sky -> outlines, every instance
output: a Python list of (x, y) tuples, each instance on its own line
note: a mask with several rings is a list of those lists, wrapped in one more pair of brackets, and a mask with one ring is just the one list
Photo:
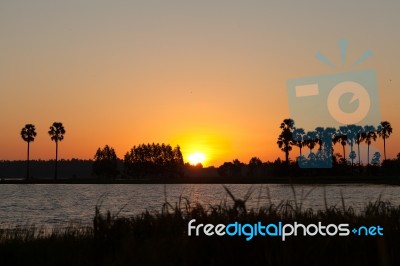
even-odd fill
[[(387, 144), (387, 157), (395, 157), (400, 151), (400, 129), (398, 101), (400, 97), (400, 52), (400, 35), (396, 33), (400, 24), (400, 2), (396, 1), (222, 1), (209, 0), (197, 1), (65, 1), (40, 0), (36, 1), (0, 1), (0, 160), (22, 160), (26, 158), (26, 145), (19, 134), (24, 124), (31, 123), (36, 126), (38, 135), (31, 147), (31, 159), (52, 159), (55, 155), (55, 146), (46, 132), (54, 121), (62, 122), (66, 130), (65, 138), (60, 144), (58, 157), (66, 159), (73, 158), (92, 159), (97, 148), (107, 144), (114, 147), (120, 158), (134, 145), (156, 142), (180, 145), (185, 158), (193, 152), (203, 152), (206, 157), (205, 165), (218, 165), (236, 158), (246, 163), (254, 155), (265, 161), (285, 156), (276, 143), (281, 121), (290, 116), (286, 83), (288, 79), (368, 69), (374, 69), (377, 74), (379, 100), (382, 119), (390, 122), (394, 130)], [(347, 64), (341, 65), (338, 43), (342, 38), (348, 41)], [(355, 67), (350, 64), (369, 48), (374, 55)], [(319, 50), (338, 66), (333, 68), (317, 60), (315, 56)], [(382, 140), (374, 143), (374, 149), (382, 149)]]

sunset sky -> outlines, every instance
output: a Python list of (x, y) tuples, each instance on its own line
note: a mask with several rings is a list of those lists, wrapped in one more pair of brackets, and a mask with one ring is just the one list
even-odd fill
[[(288, 79), (364, 69), (376, 69), (382, 118), (390, 122), (394, 131), (387, 144), (388, 157), (393, 157), (400, 152), (400, 112), (398, 101), (400, 97), (400, 68), (399, 1), (237, 1), (229, 0), (175, 1), (55, 1), (51, 0), (33, 1), (0, 1), (0, 160), (21, 160), (26, 158), (26, 144), (19, 135), (21, 128), (27, 123), (35, 123), (38, 135), (31, 147), (31, 159), (52, 159), (56, 149), (46, 132), (54, 121), (62, 121), (67, 132), (59, 150), (60, 158), (93, 158), (96, 149), (107, 144), (114, 147), (120, 158), (134, 145), (151, 142), (167, 143), (181, 146), (185, 157), (194, 152), (204, 153), (206, 157), (205, 165), (218, 165), (236, 158), (247, 163), (251, 157), (258, 156), (264, 161), (285, 157), (276, 144), (280, 122), (290, 116), (285, 83)], [(338, 40), (348, 39), (347, 64), (341, 67)], [(373, 56), (355, 68), (350, 65), (367, 49), (372, 49)], [(318, 61), (314, 56), (320, 50), (339, 67), (332, 68)], [(381, 141), (374, 144), (380, 150), (383, 145)]]

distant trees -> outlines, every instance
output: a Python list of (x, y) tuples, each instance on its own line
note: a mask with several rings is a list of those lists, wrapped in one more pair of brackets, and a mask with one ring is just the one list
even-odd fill
[(346, 149), (345, 149), (349, 139), (347, 135), (348, 131), (347, 126), (341, 126), (337, 132), (336, 136), (334, 138), (334, 143), (338, 142), (342, 145), (343, 153), (343, 160), (347, 161), (346, 160)]
[(232, 163), (232, 171), (235, 176), (241, 176), (242, 174), (242, 167), (245, 165), (238, 159), (234, 159)]
[(360, 126), (356, 126), (356, 134), (355, 143), (357, 144), (358, 152), (358, 164), (360, 167), (361, 163), (360, 146), (360, 145), (365, 139), (364, 128)]
[(386, 139), (389, 138), (393, 130), (390, 123), (387, 121), (382, 121), (378, 127), (378, 128), (377, 132), (380, 138), (381, 137), (383, 139), (384, 145), (384, 160), (386, 160)]
[(364, 127), (364, 133), (363, 131), (364, 136), (364, 140), (367, 145), (367, 165), (371, 164), (370, 163), (370, 146), (372, 142), (372, 141), (376, 141), (377, 137), (377, 134), (374, 126), (373, 126), (368, 125)]
[(124, 158), (124, 164), (125, 174), (136, 177), (146, 177), (150, 176), (157, 177), (166, 175), (170, 177), (183, 175), (183, 157), (179, 146), (173, 148), (169, 145), (151, 143), (153, 144), (142, 144), (134, 147), (128, 152), (126, 154)]
[(93, 174), (109, 179), (110, 178), (114, 178), (118, 173), (117, 167), (117, 163), (118, 159), (114, 149), (113, 148), (108, 146), (109, 145), (105, 145), (104, 148), (98, 148), (96, 152), (94, 157), (93, 170)]
[(233, 163), (231, 162), (226, 162), (218, 168), (218, 174), (223, 177), (228, 177), (233, 175)]
[(305, 138), (305, 133), (304, 129), (300, 128), (298, 129), (294, 129), (293, 132), (293, 141), (292, 141), (295, 146), (299, 147), (299, 156), (302, 156), (302, 148), (306, 145)]
[(62, 141), (64, 139), (64, 135), (66, 132), (61, 122), (54, 122), (50, 128), (48, 132), (52, 141), (54, 141), (56, 144), (56, 149), (55, 168), (55, 172), (54, 179), (57, 179), (58, 169), (57, 170), (58, 152), (58, 142)]
[[(242, 176), (242, 168), (246, 165), (237, 159), (235, 159), (231, 162), (226, 162), (218, 168), (218, 172), (220, 176), (225, 177), (238, 177)], [(249, 161), (251, 162), (253, 167), (257, 164), (262, 163), (258, 158), (253, 158)]]
[(26, 124), (25, 127), (23, 127), (20, 134), (23, 140), (27, 142), (27, 173), (26, 178), (29, 179), (30, 177), (30, 164), (29, 166), (30, 160), (30, 142), (33, 142), (35, 138), (37, 135), (35, 126), (32, 124)]
[[(346, 146), (349, 145), (351, 149), (348, 156), (351, 160), (351, 165), (358, 155), (358, 164), (361, 165), (360, 144), (364, 142), (368, 146), (367, 155), (367, 164), (372, 163), (374, 165), (380, 164), (380, 154), (375, 152), (372, 161), (370, 161), (370, 146), (378, 137), (382, 138), (384, 146), (384, 158), (383, 162), (387, 160), (386, 153), (386, 140), (391, 136), (393, 129), (388, 121), (381, 122), (376, 128), (370, 125), (362, 127), (354, 125), (341, 126), (338, 130), (334, 128), (329, 128), (317, 127), (312, 131), (306, 133), (304, 129), (295, 127), (295, 122), (289, 118), (284, 120), (280, 125), (281, 132), (278, 137), (277, 142), (278, 146), (285, 154), (285, 160), (286, 166), (279, 161), (276, 165), (283, 165), (284, 168), (290, 165), (289, 154), (293, 146), (298, 146), (301, 159), (302, 160), (292, 164), (299, 166), (299, 162), (303, 162), (307, 159), (303, 155), (302, 148), (307, 146), (310, 150), (309, 161), (313, 159), (317, 162), (322, 158), (332, 158), (335, 162), (336, 158), (333, 154), (333, 145), (339, 142), (343, 149), (343, 163), (347, 165), (346, 152)], [(138, 177), (145, 177), (150, 176), (157, 177), (166, 175), (169, 176), (179, 176), (183, 175), (183, 157), (179, 146), (172, 148), (169, 144), (142, 144), (134, 147), (124, 155), (124, 170), (127, 175)], [(107, 145), (102, 148), (98, 148), (94, 157), (93, 174), (107, 177), (107, 178), (116, 176), (118, 172), (117, 169), (118, 159), (113, 148)], [(250, 161), (247, 169), (245, 164), (236, 159), (234, 161), (224, 163), (218, 170), (222, 176), (241, 175), (243, 171), (251, 174), (263, 169), (264, 165), (259, 158), (253, 157)], [(61, 122), (54, 122), (50, 127), (48, 133), (52, 141), (56, 142), (55, 172), (54, 177), (57, 180), (58, 172), (58, 142), (62, 141), (66, 132)], [(33, 142), (37, 135), (35, 126), (27, 123), (20, 133), (22, 139), (27, 142), (27, 169), (26, 178), (30, 178), (30, 142)], [(314, 154), (312, 152), (317, 143), (320, 149)], [(315, 167), (317, 164), (309, 164), (310, 168)], [(355, 144), (357, 144), (357, 152), (353, 150)], [(327, 151), (332, 151), (331, 155), (327, 155)], [(201, 168), (202, 164), (196, 167)]]
[(304, 145), (308, 147), (310, 152), (311, 153), (315, 146), (317, 142), (317, 133), (314, 131), (309, 131), (311, 132), (307, 132), (305, 136), (303, 138)]
[(381, 154), (379, 152), (375, 152), (371, 161), (371, 164), (374, 166), (378, 166), (380, 164), (380, 160)]
[(345, 133), (347, 136), (347, 140), (351, 150), (349, 156), (351, 160), (351, 165), (355, 164), (354, 163), (354, 159), (356, 158), (356, 155), (353, 149), (356, 139), (358, 128), (356, 125), (349, 125), (344, 127), (345, 129)]
[(281, 132), (279, 136), (278, 135), (278, 139), (277, 143), (279, 147), (285, 154), (285, 159), (286, 163), (289, 163), (289, 153), (292, 149), (291, 145), (293, 145), (293, 138), (294, 122), (292, 119), (288, 118), (289, 119), (284, 119), (280, 126)]
[(319, 146), (319, 150), (322, 150), (324, 134), (324, 128), (322, 127), (316, 127), (315, 130), (317, 138), (316, 141), (317, 142)]
[[(363, 127), (356, 125), (351, 125), (341, 126), (337, 129), (328, 127), (326, 128), (320, 127), (316, 127), (314, 131), (305, 132), (304, 129), (294, 127), (295, 122), (291, 119), (284, 119), (280, 126), (282, 130), (278, 138), (277, 143), (280, 149), (285, 152), (286, 162), (287, 164), (289, 161), (289, 153), (292, 149), (292, 145), (299, 147), (300, 155), (302, 161), (306, 159), (302, 154), (302, 148), (307, 146), (310, 150), (309, 158), (314, 158), (316, 155), (321, 156), (324, 144), (326, 149), (332, 149), (332, 157), (333, 155), (333, 145), (338, 143), (342, 146), (343, 152), (343, 157), (341, 160), (346, 164), (346, 146), (349, 145), (350, 147), (349, 157), (353, 166), (354, 160), (358, 157), (358, 164), (361, 165), (361, 157), (360, 144), (364, 142), (368, 145), (367, 164), (370, 164), (370, 146), (372, 141), (376, 141), (378, 135), (383, 139), (384, 147), (384, 160), (387, 160), (386, 155), (386, 141), (390, 136), (393, 130), (389, 122), (385, 121), (380, 123), (377, 128), (369, 125)], [(313, 154), (312, 152), (317, 143), (318, 144), (320, 154)], [(355, 143), (357, 146), (357, 154), (353, 149)]]
[(252, 176), (256, 175), (259, 170), (263, 167), (263, 163), (260, 158), (256, 157), (252, 157), (249, 162), (248, 165), (248, 175), (251, 176)]

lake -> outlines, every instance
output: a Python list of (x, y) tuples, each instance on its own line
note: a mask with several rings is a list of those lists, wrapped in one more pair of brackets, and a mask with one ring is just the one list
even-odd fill
[[(119, 216), (131, 216), (147, 210), (151, 212), (160, 212), (166, 199), (174, 206), (179, 200), (180, 196), (187, 198), (192, 204), (199, 203), (206, 205), (213, 205), (223, 203), (232, 204), (232, 200), (227, 194), (222, 185), (216, 184), (170, 184), (166, 185), (160, 184), (0, 184), (0, 227), (7, 227), (20, 225), (25, 226), (30, 225), (50, 227), (64, 227), (74, 223), (86, 225), (91, 225), (96, 205), (101, 205), (101, 212), (109, 210), (113, 213), (120, 212)], [(395, 205), (400, 205), (400, 186), (364, 184), (329, 185), (297, 185), (293, 186), (284, 184), (266, 184), (248, 185), (239, 184), (235, 185), (227, 185), (235, 197), (242, 198), (249, 190), (253, 190), (247, 204), (248, 208), (255, 208), (267, 205), (271, 203), (278, 204), (283, 200), (295, 200), (295, 195), (298, 203), (302, 202), (304, 208), (325, 209), (324, 198), (326, 198), (329, 206), (335, 205), (342, 207), (341, 199), (343, 194), (346, 206), (351, 206), (358, 211), (370, 201), (375, 201), (381, 194), (382, 200), (388, 200)]]

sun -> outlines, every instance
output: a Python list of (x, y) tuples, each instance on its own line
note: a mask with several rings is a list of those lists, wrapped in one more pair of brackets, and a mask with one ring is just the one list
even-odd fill
[(198, 152), (194, 152), (196, 153), (192, 153), (188, 155), (188, 160), (191, 165), (196, 165), (200, 163), (203, 164), (206, 158), (204, 154), (205, 153)]

